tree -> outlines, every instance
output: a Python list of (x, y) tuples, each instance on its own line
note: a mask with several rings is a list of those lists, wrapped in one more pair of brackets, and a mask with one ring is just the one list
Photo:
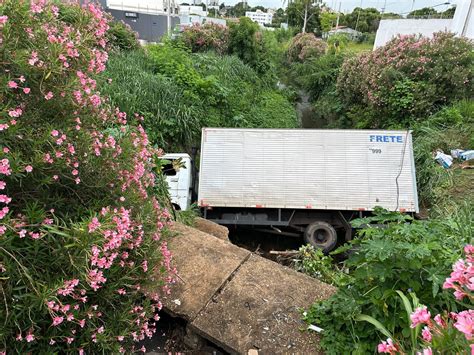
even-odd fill
[(453, 18), (456, 10), (456, 6), (454, 6), (450, 8), (441, 13), (441, 17), (444, 18)]
[(361, 32), (370, 32), (372, 33), (377, 31), (379, 23), (381, 16), (380, 12), (374, 8), (364, 8), (356, 7), (351, 14), (347, 14), (344, 18), (344, 22), (340, 21), (349, 27), (350, 27)]
[(424, 8), (415, 10), (411, 12), (407, 15), (407, 18), (430, 18), (437, 17), (438, 13), (434, 8), (430, 7), (426, 7)]
[(269, 57), (261, 32), (259, 30), (259, 25), (251, 20), (247, 17), (241, 17), (238, 23), (231, 23), (229, 33), (229, 52), (236, 55), (245, 63), (252, 67), (260, 73), (265, 73), (271, 65)]
[(274, 27), (280, 27), (281, 23), (282, 23), (286, 22), (287, 18), (285, 12), (282, 8), (278, 8), (280, 9), (277, 9), (273, 16), (272, 21), (273, 28)]
[(320, 24), (322, 32), (327, 32), (331, 30), (335, 25), (337, 20), (337, 14), (333, 12), (325, 11), (327, 12), (322, 12), (320, 15)]
[(319, 0), (316, 3), (311, 0), (298, 0), (288, 5), (287, 9), (289, 25), (294, 27), (301, 28), (301, 33), (306, 33), (307, 31), (314, 32), (320, 32), (320, 8), (318, 4)]
[(264, 12), (268, 11), (266, 9), (266, 8), (260, 5), (259, 5), (257, 6), (256, 6), (250, 9), (250, 11), (254, 11), (254, 12), (258, 10), (260, 10)]
[(245, 16), (245, 12), (248, 11), (248, 7), (246, 3), (242, 2), (240, 2), (236, 4), (236, 5), (229, 9), (228, 14), (232, 17), (240, 17)]

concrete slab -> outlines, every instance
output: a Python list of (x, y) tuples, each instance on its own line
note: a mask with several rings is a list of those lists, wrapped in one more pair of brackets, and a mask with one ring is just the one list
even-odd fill
[(198, 313), (211, 299), (216, 292), (221, 288), (234, 272), (250, 254), (250, 252), (210, 235), (175, 222), (173, 229), (180, 234), (170, 240), (168, 245), (173, 255), (173, 265), (177, 268), (180, 278), (177, 284), (173, 285), (171, 295), (162, 297), (164, 308), (172, 315), (181, 317), (187, 320), (192, 321)]
[(229, 233), (229, 231), (227, 227), (218, 224), (200, 217), (196, 217), (194, 221), (194, 223), (193, 227), (205, 233), (210, 234), (220, 239), (225, 241), (230, 242), (228, 237)]
[(229, 352), (246, 353), (251, 349), (256, 349), (263, 354), (288, 353), (317, 353), (318, 335), (314, 332), (300, 331), (306, 325), (302, 323), (299, 309), (309, 307), (314, 301), (328, 298), (336, 289), (315, 279), (263, 258), (252, 254), (249, 259), (243, 263), (231, 279), (213, 299), (198, 315), (191, 324), (193, 330), (214, 342)]

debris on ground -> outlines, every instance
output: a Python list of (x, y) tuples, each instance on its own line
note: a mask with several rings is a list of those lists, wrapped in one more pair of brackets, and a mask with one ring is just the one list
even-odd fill
[(446, 169), (449, 169), (453, 164), (455, 158), (459, 161), (464, 163), (460, 165), (463, 169), (472, 167), (467, 162), (474, 159), (474, 150), (454, 149), (450, 151), (451, 155), (445, 154), (442, 150), (438, 150), (433, 152), (433, 156), (436, 161), (442, 166)]
[(453, 163), (453, 157), (450, 155), (445, 154), (442, 150), (437, 150), (435, 153), (434, 159), (442, 166), (446, 169), (449, 169)]

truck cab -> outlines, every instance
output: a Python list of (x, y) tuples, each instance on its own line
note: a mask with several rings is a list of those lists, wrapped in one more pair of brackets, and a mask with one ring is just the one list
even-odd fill
[[(177, 210), (185, 210), (189, 209), (191, 205), (192, 173), (191, 157), (187, 154), (183, 153), (174, 153), (165, 155), (161, 158), (170, 162), (163, 166), (163, 174), (165, 175), (173, 207)], [(180, 161), (181, 168), (176, 169), (175, 166), (178, 160)]]

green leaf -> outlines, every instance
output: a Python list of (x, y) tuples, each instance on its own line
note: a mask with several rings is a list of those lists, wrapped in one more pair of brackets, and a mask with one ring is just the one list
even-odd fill
[(358, 316), (354, 319), (357, 321), (365, 321), (370, 323), (376, 327), (376, 329), (387, 337), (393, 339), (393, 337), (391, 333), (384, 327), (384, 325), (374, 318), (368, 315), (363, 314)]

